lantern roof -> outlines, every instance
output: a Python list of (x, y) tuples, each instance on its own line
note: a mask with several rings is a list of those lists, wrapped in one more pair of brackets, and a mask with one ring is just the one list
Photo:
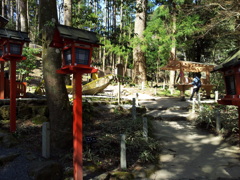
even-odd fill
[(30, 38), (28, 37), (28, 33), (26, 32), (11, 30), (3, 28), (0, 28), (0, 38), (5, 38), (15, 40), (24, 41), (26, 42), (30, 42)]
[(230, 69), (228, 68), (233, 67), (239, 65), (240, 65), (240, 50), (235, 50), (233, 55), (229, 56), (223, 63), (219, 65), (214, 67), (212, 72), (219, 71), (223, 71), (225, 69)]
[(9, 21), (5, 18), (1, 16), (0, 17), (0, 28), (1, 28), (5, 27), (8, 22)]
[(59, 47), (59, 48), (63, 46), (63, 44), (66, 40), (70, 40), (78, 42), (83, 42), (88, 44), (97, 45), (102, 45), (99, 41), (98, 36), (97, 38), (97, 33), (90, 31), (85, 30), (63, 25), (57, 25), (55, 31), (53, 40), (50, 45), (50, 46), (55, 47)]

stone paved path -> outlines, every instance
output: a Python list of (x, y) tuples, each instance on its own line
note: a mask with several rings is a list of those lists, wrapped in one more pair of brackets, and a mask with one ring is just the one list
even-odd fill
[[(239, 159), (240, 155), (240, 151), (239, 147), (231, 146), (227, 143), (224, 142), (222, 138), (195, 128), (190, 121), (186, 121), (181, 117), (186, 117), (190, 116), (190, 112), (186, 109), (182, 108), (177, 108), (178, 104), (185, 107), (189, 106), (189, 102), (182, 102), (177, 99), (159, 99), (152, 103), (148, 102), (142, 102), (149, 110), (148, 114), (154, 115), (156, 120), (152, 121), (156, 137), (161, 140), (164, 146), (163, 150), (160, 154), (160, 160), (159, 164), (160, 168), (149, 178), (152, 180), (216, 180), (240, 179), (240, 163)], [(170, 107), (175, 107), (173, 111), (175, 113), (171, 113), (171, 109)], [(166, 114), (172, 114), (170, 118)], [(163, 110), (158, 108), (164, 106)]]

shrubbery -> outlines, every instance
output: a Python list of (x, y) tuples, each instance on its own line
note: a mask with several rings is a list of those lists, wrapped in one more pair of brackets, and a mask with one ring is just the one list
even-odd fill
[(126, 109), (117, 107), (113, 110), (105, 110), (103, 112), (96, 107), (89, 108), (90, 112), (87, 113), (98, 116), (93, 119), (93, 116), (89, 122), (85, 119), (84, 124), (85, 135), (88, 136), (88, 135), (95, 136), (97, 140), (95, 143), (86, 143), (84, 146), (84, 157), (86, 161), (90, 161), (101, 166), (103, 168), (110, 168), (117, 167), (120, 163), (120, 135), (125, 133), (126, 137), (127, 161), (128, 167), (136, 163), (146, 163), (151, 162), (158, 161), (158, 157), (160, 149), (160, 143), (156, 140), (151, 137), (152, 127), (148, 123), (149, 131), (148, 141), (143, 137), (143, 128), (142, 117), (140, 116), (135, 120), (132, 119), (131, 111), (127, 111)]
[(197, 126), (207, 129), (208, 129), (215, 132), (216, 126), (216, 112), (219, 111), (220, 111), (220, 115), (221, 127), (220, 132), (224, 134), (225, 135), (237, 134), (239, 132), (238, 123), (238, 110), (236, 106), (227, 106), (215, 104), (213, 105), (203, 105), (200, 112), (199, 111), (199, 116), (196, 121)]

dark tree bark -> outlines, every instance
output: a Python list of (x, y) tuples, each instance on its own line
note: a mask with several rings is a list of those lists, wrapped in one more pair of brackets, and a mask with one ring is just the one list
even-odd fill
[(68, 97), (67, 92), (64, 81), (63, 75), (57, 74), (56, 70), (60, 68), (61, 64), (61, 58), (59, 50), (54, 48), (49, 47), (50, 42), (52, 41), (55, 25), (57, 22), (57, 14), (56, 1), (42, 0), (40, 2), (40, 30), (42, 33), (42, 45), (43, 49), (42, 53), (43, 65), (43, 75), (45, 84), (45, 88), (47, 97), (47, 101), (50, 114), (49, 116), (51, 132), (51, 149), (56, 150), (61, 149), (72, 146), (72, 121), (71, 110)]

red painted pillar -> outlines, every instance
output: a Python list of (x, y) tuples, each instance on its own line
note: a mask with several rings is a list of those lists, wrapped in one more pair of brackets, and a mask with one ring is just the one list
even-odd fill
[(240, 146), (240, 106), (238, 106), (238, 121), (239, 135), (239, 148)]
[(10, 61), (10, 65), (11, 67), (10, 72), (11, 70), (10, 79), (10, 132), (15, 132), (16, 130), (16, 61)]
[(0, 99), (4, 99), (5, 98), (4, 95), (5, 82), (4, 75), (4, 62), (0, 62), (2, 63), (0, 65), (1, 65), (0, 72)]
[(82, 122), (82, 73), (80, 72), (76, 72), (72, 75), (74, 75), (75, 97), (73, 103), (73, 145), (74, 149), (73, 156), (74, 176), (74, 180), (82, 180), (83, 178), (83, 163), (82, 159), (83, 155), (83, 149), (82, 145), (83, 141)]

